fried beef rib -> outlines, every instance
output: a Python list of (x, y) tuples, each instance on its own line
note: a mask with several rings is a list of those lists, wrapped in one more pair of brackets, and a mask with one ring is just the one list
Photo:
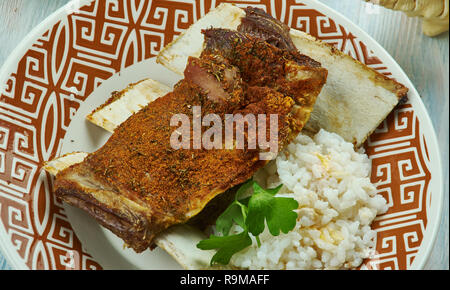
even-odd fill
[[(248, 33), (219, 29), (204, 30), (207, 41), (202, 55), (198, 58), (190, 57), (185, 72), (185, 78), (175, 85), (173, 92), (157, 99), (132, 116), (119, 126), (103, 147), (87, 156), (84, 161), (57, 173), (54, 186), (57, 197), (69, 204), (85, 210), (102, 225), (124, 240), (126, 245), (139, 253), (152, 246), (154, 237), (172, 225), (185, 223), (198, 214), (215, 197), (251, 178), (256, 171), (268, 162), (259, 158), (262, 148), (224, 149), (174, 149), (170, 141), (175, 127), (171, 126), (171, 120), (174, 115), (181, 114), (194, 118), (193, 107), (201, 107), (201, 115), (216, 114), (225, 120), (225, 114), (261, 114), (278, 116), (278, 149), (282, 149), (300, 132), (309, 118), (316, 99), (326, 81), (327, 71), (318, 63), (294, 50), (281, 49)], [(189, 143), (193, 145), (193, 131)]]

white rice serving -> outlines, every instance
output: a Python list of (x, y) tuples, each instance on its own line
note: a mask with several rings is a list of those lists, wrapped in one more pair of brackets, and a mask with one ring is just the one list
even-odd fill
[[(274, 188), (280, 184), (284, 185), (277, 196), (293, 197), (299, 202), (297, 225), (291, 232), (274, 237), (267, 230), (260, 235), (261, 244), (259, 248), (255, 241), (252, 246), (234, 255), (230, 264), (239, 268), (252, 269), (341, 269), (358, 267), (373, 251), (375, 246), (376, 232), (371, 229), (371, 223), (378, 214), (385, 213), (388, 207), (384, 198), (377, 194), (375, 185), (370, 182), (371, 161), (363, 151), (355, 152), (352, 144), (345, 141), (338, 135), (322, 130), (312, 138), (301, 134), (277, 158), (256, 174), (255, 179), (258, 183), (269, 188)], [(236, 224), (230, 233), (237, 233), (243, 231)]]

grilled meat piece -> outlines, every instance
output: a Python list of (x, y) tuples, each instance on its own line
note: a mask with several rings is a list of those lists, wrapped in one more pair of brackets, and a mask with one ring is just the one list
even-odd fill
[[(185, 73), (185, 78), (175, 86), (174, 91), (156, 100), (121, 124), (104, 146), (97, 151), (88, 155), (82, 163), (70, 167), (57, 174), (55, 182), (55, 194), (64, 201), (85, 210), (103, 225), (124, 240), (126, 244), (137, 252), (141, 252), (150, 247), (155, 236), (172, 225), (185, 223), (195, 216), (216, 196), (251, 178), (256, 171), (268, 162), (259, 158), (259, 154), (265, 148), (215, 149), (195, 148), (195, 136), (193, 125), (189, 129), (188, 149), (175, 150), (171, 145), (171, 138), (176, 128), (171, 127), (172, 116), (183, 114), (194, 120), (196, 114), (217, 114), (223, 122), (226, 114), (266, 114), (268, 123), (270, 115), (278, 115), (278, 145), (279, 151), (299, 133), (308, 119), (316, 98), (325, 82), (327, 71), (319, 66), (302, 65), (292, 59), (291, 53), (277, 48), (261, 40), (242, 34), (211, 30), (206, 33), (211, 41), (222, 46), (207, 47), (200, 58), (190, 58)], [(216, 39), (222, 33), (237, 36), (242, 40), (234, 42), (232, 38)], [(246, 144), (258, 137), (246, 135)], [(202, 112), (194, 112), (193, 107), (200, 107)], [(231, 48), (224, 49), (224, 45)]]
[(238, 27), (238, 31), (255, 37), (264, 40), (278, 48), (285, 50), (297, 52), (297, 50), (289, 34), (290, 28), (283, 23), (275, 19), (260, 8), (252, 7), (248, 7), (243, 10), (245, 10), (246, 16), (242, 18), (241, 23)]
[[(327, 71), (321, 67), (320, 63), (296, 51), (292, 51), (277, 49), (258, 38), (235, 31), (224, 29), (208, 29), (204, 31), (205, 39), (205, 47), (202, 55), (209, 54), (216, 54), (221, 55), (230, 60), (232, 64), (238, 67), (240, 71), (247, 72), (242, 74), (244, 82), (249, 86), (259, 86), (270, 87), (291, 97), (298, 103), (306, 107), (311, 106), (311, 101), (315, 103), (315, 98), (310, 98), (309, 95), (319, 95), (321, 88), (321, 84), (325, 82), (327, 77)], [(286, 83), (292, 82), (294, 78), (296, 82), (295, 85)]]
[(275, 19), (260, 8), (252, 7), (248, 7), (245, 9), (245, 17), (243, 17), (240, 24), (237, 29), (240, 32), (263, 40), (271, 44), (280, 49), (288, 51), (291, 55), (298, 63), (314, 67), (319, 67), (320, 63), (305, 55), (299, 53), (290, 35), (290, 28), (283, 23)]

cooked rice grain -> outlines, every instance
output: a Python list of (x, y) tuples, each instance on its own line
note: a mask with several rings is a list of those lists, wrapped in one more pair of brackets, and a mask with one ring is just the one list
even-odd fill
[[(267, 230), (259, 236), (262, 244), (258, 249), (255, 241), (252, 246), (241, 252), (234, 255), (231, 262), (234, 266), (251, 269), (337, 269), (358, 267), (373, 251), (375, 246), (376, 232), (369, 227), (376, 216), (387, 211), (388, 207), (384, 198), (377, 194), (375, 185), (370, 182), (371, 161), (363, 151), (355, 152), (352, 144), (344, 141), (340, 136), (322, 130), (312, 138), (305, 135), (299, 135), (278, 158), (256, 174), (255, 179), (262, 185), (272, 188), (280, 184), (284, 185), (278, 195), (295, 198), (299, 204), (297, 225), (293, 231), (274, 237)], [(240, 228), (236, 225), (232, 232), (241, 232)]]

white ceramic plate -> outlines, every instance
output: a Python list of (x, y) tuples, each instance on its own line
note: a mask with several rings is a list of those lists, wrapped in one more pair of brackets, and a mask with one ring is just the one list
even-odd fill
[[(42, 162), (72, 151), (94, 151), (106, 141), (110, 134), (84, 121), (85, 116), (109, 98), (111, 91), (123, 89), (127, 84), (149, 77), (170, 86), (180, 77), (155, 63), (154, 56), (177, 35), (221, 1), (208, 0), (176, 1), (87, 0), (71, 2), (35, 28), (14, 52), (0, 71), (0, 83), (3, 88), (0, 101), (0, 247), (13, 269), (180, 269), (171, 257), (161, 250), (136, 255), (132, 250), (124, 249), (121, 241), (79, 210), (67, 207), (56, 200), (52, 192), (52, 177), (41, 169)], [(443, 194), (443, 184), (438, 146), (432, 124), (418, 93), (398, 64), (368, 35), (337, 12), (313, 0), (293, 1), (256, 1), (235, 1), (244, 6), (250, 4), (264, 9), (293, 28), (305, 31), (349, 54), (360, 61), (406, 85), (410, 90), (408, 103), (395, 109), (386, 120), (368, 140), (366, 148), (373, 162), (372, 180), (380, 183), (378, 190), (387, 200), (390, 206), (389, 212), (377, 218), (373, 225), (377, 231), (377, 256), (365, 261), (361, 268), (380, 269), (417, 269), (422, 268), (432, 248), (440, 220)]]

